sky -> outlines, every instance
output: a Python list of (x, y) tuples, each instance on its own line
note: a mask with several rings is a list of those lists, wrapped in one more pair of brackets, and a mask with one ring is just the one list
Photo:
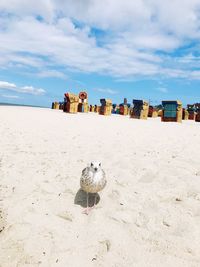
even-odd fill
[(178, 99), (182, 101), (184, 105), (191, 103), (200, 102), (200, 0), (175, 0), (171, 1), (153, 0), (44, 0), (37, 1), (33, 0), (0, 0), (0, 102), (17, 103), (50, 107), (53, 101), (63, 101), (64, 92), (78, 93), (82, 91), (87, 91), (89, 96), (89, 104), (100, 104), (99, 98), (110, 98), (115, 103), (122, 103), (125, 96), (131, 104), (133, 99), (146, 99), (153, 105), (160, 104), (162, 100), (173, 100)]

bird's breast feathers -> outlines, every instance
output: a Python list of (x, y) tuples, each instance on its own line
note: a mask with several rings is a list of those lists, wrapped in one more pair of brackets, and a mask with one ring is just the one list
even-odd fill
[(82, 175), (80, 180), (80, 184), (82, 189), (87, 192), (94, 193), (95, 193), (103, 189), (105, 186), (107, 182), (106, 181), (105, 172), (102, 170), (97, 171), (99, 172), (93, 172), (87, 167), (82, 171)]
[(87, 166), (82, 172), (82, 177), (86, 178), (84, 179), (89, 179), (95, 181), (93, 182), (97, 182), (103, 179), (105, 179), (105, 172), (103, 170), (96, 172), (92, 172)]

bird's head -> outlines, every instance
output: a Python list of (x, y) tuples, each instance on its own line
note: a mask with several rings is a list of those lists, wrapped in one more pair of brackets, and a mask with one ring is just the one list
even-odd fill
[(95, 173), (96, 172), (100, 171), (101, 169), (101, 163), (98, 161), (92, 161), (89, 165), (90, 170)]

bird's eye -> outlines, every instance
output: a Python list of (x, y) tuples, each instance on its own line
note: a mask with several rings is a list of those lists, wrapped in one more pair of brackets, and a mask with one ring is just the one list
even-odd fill
[(94, 166), (92, 162), (91, 165), (92, 168)]
[(101, 166), (101, 163), (99, 163), (99, 166)]

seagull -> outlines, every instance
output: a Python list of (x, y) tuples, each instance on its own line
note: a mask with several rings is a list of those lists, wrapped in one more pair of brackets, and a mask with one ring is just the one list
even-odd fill
[(87, 193), (87, 208), (82, 212), (88, 215), (90, 210), (96, 206), (96, 201), (97, 195), (95, 194), (95, 198), (93, 207), (89, 207), (88, 201), (89, 199), (89, 193), (95, 193), (99, 192), (99, 191), (103, 190), (106, 185), (107, 181), (106, 180), (106, 176), (104, 171), (101, 166), (101, 163), (98, 161), (92, 161), (88, 166), (82, 170), (82, 174), (81, 176), (80, 183), (81, 189)]

